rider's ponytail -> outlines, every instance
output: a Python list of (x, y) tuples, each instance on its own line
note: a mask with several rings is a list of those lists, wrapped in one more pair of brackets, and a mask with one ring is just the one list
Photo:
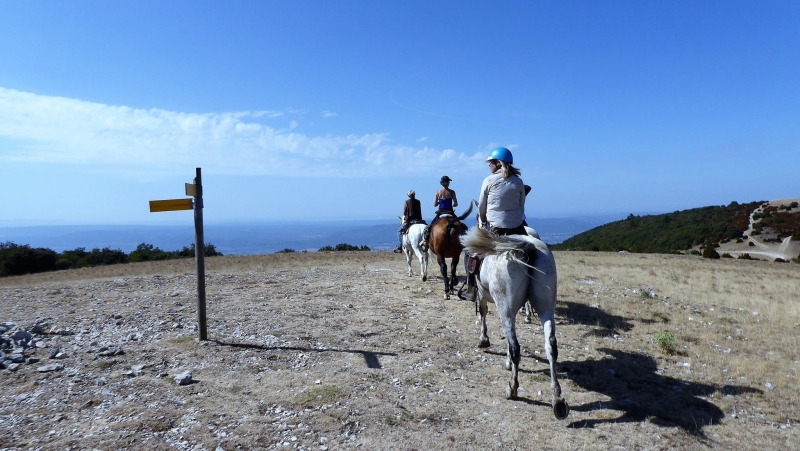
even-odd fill
[(511, 176), (520, 176), (521, 172), (519, 169), (508, 163), (500, 160), (496, 160), (501, 164), (502, 170), (502, 174), (503, 178), (508, 178)]

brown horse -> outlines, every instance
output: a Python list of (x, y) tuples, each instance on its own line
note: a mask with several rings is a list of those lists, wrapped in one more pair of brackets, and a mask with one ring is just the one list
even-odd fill
[[(476, 202), (473, 200), (470, 204), (468, 210), (462, 215), (457, 217), (447, 216), (440, 216), (436, 223), (431, 226), (429, 244), (429, 250), (435, 254), (444, 280), (445, 290), (444, 299), (450, 299), (450, 294), (455, 294), (455, 288), (458, 283), (458, 279), (456, 275), (456, 271), (460, 257), (463, 252), (464, 248), (460, 241), (460, 237), (468, 232), (468, 227), (463, 221), (471, 213), (473, 206)], [(451, 274), (449, 278), (446, 261), (447, 257), (451, 259)]]

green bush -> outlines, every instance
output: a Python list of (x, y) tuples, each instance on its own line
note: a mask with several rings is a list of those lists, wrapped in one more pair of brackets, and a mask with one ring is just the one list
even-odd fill
[(32, 248), (27, 245), (20, 245), (10, 242), (0, 243), (0, 276), (8, 276), (15, 275), (30, 274), (55, 270), (58, 259), (58, 254), (54, 251), (44, 248)]
[(703, 249), (702, 256), (704, 258), (719, 259), (720, 257), (719, 253), (716, 250), (712, 244), (709, 244)]
[(275, 253), (292, 253), (297, 252), (293, 249), (289, 248), (285, 248), (282, 250)]
[(670, 354), (675, 354), (678, 346), (677, 342), (673, 333), (668, 331), (663, 331), (657, 333), (653, 335), (653, 339), (657, 346), (664, 352)]
[[(58, 253), (50, 249), (42, 248), (32, 248), (28, 245), (20, 245), (10, 242), (0, 243), (0, 277), (69, 269), (134, 262), (187, 258), (195, 258), (195, 248), (194, 244), (177, 251), (166, 252), (147, 243), (142, 243), (129, 255), (118, 249), (114, 250), (107, 247), (101, 249), (97, 248), (88, 253), (83, 247)], [(204, 255), (208, 257), (217, 256), (223, 256), (212, 243), (206, 243), (204, 249)]]

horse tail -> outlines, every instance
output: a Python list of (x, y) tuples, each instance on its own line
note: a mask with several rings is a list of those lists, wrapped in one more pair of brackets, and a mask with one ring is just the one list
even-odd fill
[(477, 205), (477, 201), (473, 200), (469, 203), (469, 207), (464, 214), (461, 215), (456, 218), (457, 220), (462, 221), (467, 218), (472, 211), (473, 207), (473, 205)]
[(484, 229), (478, 227), (474, 227), (468, 231), (468, 233), (460, 238), (462, 244), (470, 254), (478, 254), (481, 258), (490, 255), (499, 255), (506, 252), (510, 259), (529, 268), (537, 270), (534, 266), (537, 252), (536, 244), (532, 241), (530, 237), (523, 235), (512, 235), (502, 236), (489, 232)]
[(429, 248), (429, 246), (428, 242), (423, 239), (423, 240), (420, 241), (419, 245), (420, 251), (422, 251), (424, 253), (428, 252)]

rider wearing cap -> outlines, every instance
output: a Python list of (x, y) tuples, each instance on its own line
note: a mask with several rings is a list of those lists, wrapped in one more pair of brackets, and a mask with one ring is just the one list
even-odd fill
[(512, 165), (513, 161), (513, 156), (510, 150), (504, 147), (499, 147), (491, 151), (487, 160), (491, 174), (483, 180), (478, 200), (478, 206), (479, 222), (487, 229), (500, 235), (526, 234), (524, 227), (525, 213), (524, 209), (525, 205), (526, 190), (518, 169)]
[(402, 235), (406, 233), (412, 221), (422, 222), (423, 220), (421, 210), (421, 202), (415, 198), (415, 190), (409, 190), (407, 194), (409, 199), (404, 202), (403, 221), (398, 231), (399, 243), (397, 247), (394, 251), (396, 253), (402, 252)]
[(424, 232), (424, 239), (428, 242), (430, 235), (430, 229), (443, 213), (455, 216), (454, 208), (458, 206), (457, 196), (455, 191), (449, 188), (450, 181), (453, 181), (447, 175), (441, 176), (440, 183), (443, 187), (435, 193), (434, 205), (437, 209), (434, 218)]

